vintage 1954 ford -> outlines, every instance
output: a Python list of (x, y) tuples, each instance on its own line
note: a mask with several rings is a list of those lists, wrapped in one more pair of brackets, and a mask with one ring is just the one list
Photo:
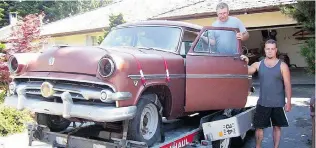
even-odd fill
[[(240, 59), (241, 49), (240, 41), (235, 38), (238, 29), (230, 28), (204, 27), (183, 22), (154, 20), (146, 21), (122, 24), (111, 30), (100, 46), (94, 47), (66, 46), (55, 46), (38, 53), (30, 53), (16, 54), (10, 57), (8, 64), (14, 81), (10, 84), (9, 94), (5, 100), (5, 104), (19, 109), (28, 109), (36, 113), (36, 119), (38, 123), (48, 126), (51, 131), (61, 131), (66, 129), (72, 121), (91, 121), (97, 123), (115, 123), (125, 121), (130, 121), (127, 125), (128, 132), (127, 137), (132, 140), (141, 141), (151, 145), (161, 137), (161, 118), (173, 119), (183, 117), (193, 113), (234, 108), (245, 108), (251, 81), (247, 73), (247, 63)], [(218, 44), (216, 37), (225, 33), (231, 34), (236, 42), (226, 43), (231, 45), (228, 51)]]

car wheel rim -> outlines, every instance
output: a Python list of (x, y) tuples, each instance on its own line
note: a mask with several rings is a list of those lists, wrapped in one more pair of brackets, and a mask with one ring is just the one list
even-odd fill
[(220, 148), (228, 148), (230, 144), (230, 138), (226, 138), (226, 139), (220, 141)]
[(147, 105), (146, 105), (142, 112), (141, 117), (140, 127), (140, 131), (142, 135), (145, 140), (150, 140), (148, 139), (152, 138), (155, 133), (157, 129), (158, 121), (158, 112), (155, 105), (153, 104), (149, 104)]

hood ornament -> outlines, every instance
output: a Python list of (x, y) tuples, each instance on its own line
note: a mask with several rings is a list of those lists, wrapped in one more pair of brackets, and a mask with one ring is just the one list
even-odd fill
[(48, 63), (50, 66), (54, 65), (55, 58), (54, 57), (50, 57), (52, 58), (49, 58)]

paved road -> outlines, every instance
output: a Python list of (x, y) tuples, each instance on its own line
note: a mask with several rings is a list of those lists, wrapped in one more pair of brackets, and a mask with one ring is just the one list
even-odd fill
[[(309, 110), (308, 106), (309, 98), (313, 93), (316, 87), (305, 86), (303, 87), (297, 87), (293, 88), (293, 107), (291, 112), (287, 113), (288, 120), (291, 127), (284, 128), (282, 131), (282, 138), (280, 148), (311, 148), (310, 140), (311, 138), (311, 130), (312, 126), (309, 114)], [(37, 142), (33, 142), (33, 147), (28, 147), (27, 133), (23, 133), (21, 134), (17, 134), (3, 138), (4, 137), (0, 138), (0, 148), (51, 148), (51, 146), (43, 143)], [(272, 128), (265, 129), (263, 144), (263, 148), (269, 148), (273, 147)], [(242, 148), (254, 148), (255, 144), (255, 140), (253, 135), (249, 135), (245, 144)], [(2, 142), (2, 147), (1, 145)]]

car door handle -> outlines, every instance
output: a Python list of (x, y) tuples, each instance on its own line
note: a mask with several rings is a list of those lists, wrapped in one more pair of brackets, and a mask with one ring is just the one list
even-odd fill
[(239, 60), (237, 59), (241, 60), (239, 56), (237, 57), (233, 57), (234, 60)]

